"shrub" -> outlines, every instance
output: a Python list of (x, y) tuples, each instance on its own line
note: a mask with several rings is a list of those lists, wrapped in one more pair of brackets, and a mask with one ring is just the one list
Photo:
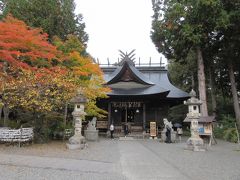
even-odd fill
[(234, 128), (230, 128), (226, 129), (223, 133), (223, 139), (231, 142), (237, 142), (237, 136), (236, 129)]
[(14, 120), (9, 120), (7, 124), (9, 128), (10, 127), (12, 129), (18, 129), (20, 126), (20, 124)]
[(191, 135), (191, 133), (189, 129), (185, 129), (184, 131), (183, 129), (183, 136), (185, 136), (190, 137)]
[(214, 128), (214, 134), (216, 138), (224, 139), (224, 140), (232, 142), (237, 142), (237, 134), (236, 130), (235, 125), (236, 120), (232, 117), (230, 116), (222, 116), (220, 121), (218, 123), (218, 127)]
[(185, 118), (187, 113), (187, 109), (188, 110), (186, 105), (180, 104), (181, 105), (174, 106), (170, 108), (168, 115), (168, 117), (167, 117), (169, 121), (173, 122), (171, 123), (175, 123), (177, 122), (182, 124), (182, 123)]
[(215, 127), (214, 130), (214, 132), (213, 132), (216, 138), (223, 139), (223, 135), (224, 129), (219, 127)]

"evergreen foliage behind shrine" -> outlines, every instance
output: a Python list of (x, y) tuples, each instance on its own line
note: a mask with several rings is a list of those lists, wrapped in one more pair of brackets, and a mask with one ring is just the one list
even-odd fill
[[(228, 121), (228, 118), (222, 118), (227, 116), (234, 118), (240, 131), (240, 110), (239, 106), (240, 98), (240, 63), (239, 59), (240, 55), (240, 3), (236, 0), (231, 1), (223, 0), (192, 0), (188, 1), (182, 0), (153, 0), (153, 9), (154, 13), (153, 17), (151, 37), (159, 52), (162, 52), (169, 59), (169, 70), (173, 83), (188, 91), (192, 88), (198, 91), (198, 94), (204, 105), (206, 100), (206, 107), (209, 107), (203, 111), (204, 114), (215, 115), (217, 122)], [(204, 95), (206, 92), (206, 99)]]

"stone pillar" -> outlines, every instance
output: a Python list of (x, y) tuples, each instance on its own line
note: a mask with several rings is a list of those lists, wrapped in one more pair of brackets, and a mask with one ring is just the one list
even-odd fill
[(82, 136), (82, 132), (81, 134), (82, 128), (82, 119), (85, 115), (85, 112), (84, 111), (80, 111), (80, 112), (75, 111), (72, 113), (74, 121), (74, 126), (75, 130), (74, 131), (74, 135), (78, 136)]
[(74, 111), (72, 113), (74, 122), (74, 126), (75, 130), (74, 131), (74, 135), (69, 139), (69, 143), (66, 144), (69, 150), (70, 149), (83, 149), (85, 146), (86, 141), (84, 136), (82, 136), (82, 121), (84, 118), (86, 114), (84, 111), (84, 105), (86, 102), (87, 101), (85, 97), (84, 97), (79, 93), (77, 96), (70, 101), (71, 102), (75, 103)]

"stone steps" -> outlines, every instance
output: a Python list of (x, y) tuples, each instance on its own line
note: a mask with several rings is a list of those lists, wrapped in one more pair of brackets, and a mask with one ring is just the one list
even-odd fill
[(132, 137), (127, 136), (125, 137), (119, 137), (119, 140), (124, 141), (134, 140), (134, 138)]

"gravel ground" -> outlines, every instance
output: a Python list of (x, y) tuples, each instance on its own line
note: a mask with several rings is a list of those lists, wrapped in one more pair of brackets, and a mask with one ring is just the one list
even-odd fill
[(101, 139), (97, 142), (88, 142), (88, 147), (82, 150), (70, 150), (66, 149), (65, 142), (60, 141), (56, 141), (45, 144), (39, 144), (27, 145), (23, 147), (0, 145), (0, 180), (13, 180), (17, 179), (22, 180), (30, 179), (39, 180), (71, 179), (92, 180), (136, 180), (193, 180), (240, 180), (240, 147), (236, 144), (226, 142), (218, 140), (218, 144), (211, 147), (205, 152), (194, 152), (184, 150), (185, 143), (177, 143), (169, 144), (161, 143), (157, 140), (137, 140), (121, 141), (117, 139), (112, 140), (108, 139)]

